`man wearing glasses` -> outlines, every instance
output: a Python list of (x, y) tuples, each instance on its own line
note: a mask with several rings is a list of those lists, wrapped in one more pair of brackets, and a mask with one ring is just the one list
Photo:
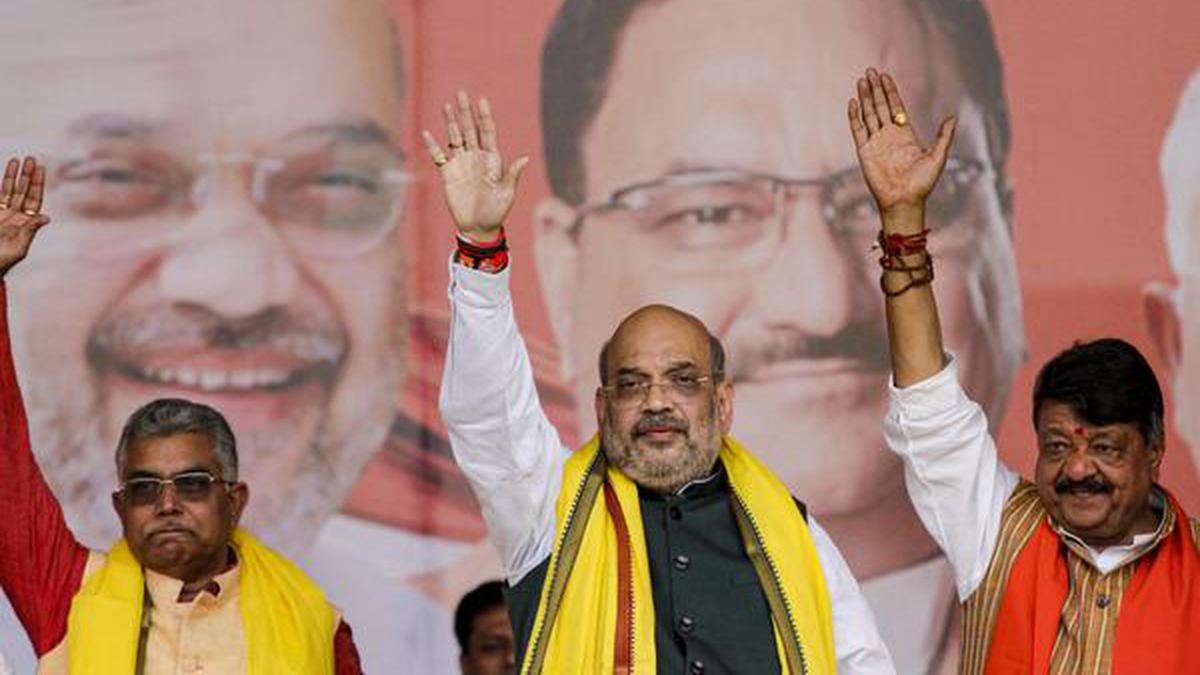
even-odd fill
[(573, 454), (567, 451), (539, 402), (529, 357), (513, 316), (502, 224), (510, 209), (525, 157), (505, 165), (497, 148), (497, 131), (486, 100), (476, 107), (460, 92), (457, 106), (446, 106), (449, 156), (427, 131), (425, 145), (443, 177), (443, 188), (460, 240), (451, 271), (452, 326), (440, 401), (456, 460), (473, 483), (511, 588), (508, 597), (522, 673), (778, 672), (823, 674), (895, 672), (859, 588), (834, 544), (786, 487), (731, 436), (734, 387), (726, 377), (724, 349), (697, 318), (665, 305), (648, 305), (626, 316), (599, 351), (600, 384), (593, 399), (599, 434)]
[(697, 315), (726, 343), (740, 410), (733, 430), (817, 513), (862, 583), (900, 673), (953, 672), (955, 604), (952, 571), (920, 524), (905, 492), (899, 460), (885, 449), (878, 427), (886, 408), (887, 348), (871, 248), (879, 223), (851, 148), (844, 140), (841, 90), (865, 63), (885, 61), (917, 83), (919, 109), (960, 110), (960, 142), (929, 208), (934, 245), (942, 261), (938, 283), (949, 343), (963, 363), (967, 387), (997, 424), (1023, 350), (1021, 307), (1009, 227), (1009, 193), (1004, 172), (1009, 140), (1000, 66), (982, 3), (939, 0), (853, 3), (783, 0), (760, 2), (592, 2), (566, 0), (547, 38), (542, 59), (542, 122), (547, 173), (554, 193), (537, 207), (538, 274), (585, 432), (597, 376), (589, 365), (618, 319), (644, 303), (663, 302)]
[[(267, 542), (296, 557), (352, 616), (360, 616), (358, 637), (367, 667), (386, 668), (405, 658), (415, 670), (441, 671), (456, 663), (448, 615), (405, 581), (456, 559), (483, 535), (476, 505), (448, 458), (420, 451), (390, 453), (408, 346), (402, 228), (408, 172), (396, 138), (404, 113), (402, 51), (385, 2), (374, 0), (165, 1), (17, 0), (0, 3), (0, 76), (24, 101), (0, 112), (1, 144), (43, 156), (51, 180), (47, 199), (58, 220), (9, 280), (14, 355), (27, 388), (32, 442), (75, 532), (89, 546), (104, 546), (120, 533), (108, 514), (112, 449), (128, 413), (150, 399), (180, 396), (222, 409), (240, 438), (243, 477), (257, 488), (247, 524)], [(370, 459), (380, 453), (375, 468), (388, 461), (386, 514), (374, 503), (368, 519), (336, 513)], [(19, 631), (8, 627), (4, 635), (21, 642)]]
[[(86, 549), (73, 535), (31, 452), (22, 400), (8, 342), (6, 286), (0, 285), (0, 400), (4, 424), (0, 447), (0, 508), (7, 514), (0, 532), (0, 585), (16, 610), (39, 657), (38, 673), (126, 672), (315, 673), (361, 673), (360, 663), (348, 626), (308, 575), (237, 526), (250, 495), (246, 484), (239, 481), (236, 441), (225, 419), (212, 408), (180, 399), (158, 399), (138, 409), (124, 426), (115, 456), (120, 487), (110, 496), (124, 533), (106, 553)], [(0, 186), (0, 279), (26, 255), (35, 233), (50, 220), (41, 215), (45, 170), (28, 158), (21, 165), (10, 159)]]

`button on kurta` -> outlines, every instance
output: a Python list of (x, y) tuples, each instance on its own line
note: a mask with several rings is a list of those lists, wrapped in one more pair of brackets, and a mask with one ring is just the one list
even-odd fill
[(690, 566), (691, 562), (688, 556), (680, 554), (674, 558), (674, 568), (680, 571), (686, 571)]
[(678, 621), (679, 630), (686, 634), (691, 633), (695, 626), (695, 621), (691, 617), (685, 616)]
[(1096, 603), (1099, 608), (1104, 609), (1108, 607), (1111, 603), (1111, 598), (1109, 595), (1101, 594), (1096, 598)]
[(705, 672), (705, 664), (701, 661), (697, 660), (691, 662), (690, 667), (690, 673), (693, 675), (700, 675)]

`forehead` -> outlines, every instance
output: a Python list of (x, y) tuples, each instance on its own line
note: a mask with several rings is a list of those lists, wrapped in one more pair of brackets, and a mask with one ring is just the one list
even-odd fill
[(506, 607), (502, 605), (496, 605), (483, 610), (476, 615), (472, 622), (472, 636), (493, 635), (497, 633), (512, 634), (511, 626)]
[(1038, 412), (1038, 430), (1044, 433), (1059, 433), (1073, 435), (1081, 431), (1090, 436), (1096, 434), (1139, 435), (1136, 425), (1132, 423), (1120, 423), (1098, 426), (1092, 425), (1080, 418), (1069, 404), (1058, 401), (1049, 400), (1044, 402)]
[(162, 475), (168, 475), (196, 467), (216, 468), (218, 463), (211, 443), (206, 435), (198, 433), (181, 433), (167, 436), (150, 437), (141, 439), (131, 444), (128, 449), (125, 468), (126, 475), (135, 471), (149, 472)]
[(653, 310), (635, 315), (621, 324), (611, 340), (608, 364), (609, 372), (614, 373), (624, 369), (634, 369), (652, 373), (665, 371), (677, 366), (687, 364), (702, 366), (710, 359), (708, 333), (693, 320), (666, 310)]
[(379, 2), (346, 0), (207, 0), (193, 3), (164, 0), (18, 0), (12, 5), (6, 0), (0, 19), (0, 77), (23, 96), (22, 110), (0, 111), (4, 134), (45, 144), (59, 140), (79, 118), (99, 114), (121, 115), (162, 125), (173, 140), (205, 147), (227, 145), (236, 147), (279, 136), (291, 129), (334, 118), (372, 116), (389, 125), (399, 105), (389, 18)]
[[(920, 113), (934, 108), (939, 118), (955, 110), (948, 101), (957, 101), (962, 87), (946, 39), (906, 2), (845, 2), (841, 0), (712, 0), (705, 2), (670, 1), (648, 5), (633, 16), (625, 30), (611, 71), (604, 103), (585, 136), (583, 150), (589, 173), (588, 190), (612, 187), (598, 185), (607, 169), (627, 174), (658, 175), (672, 168), (671, 163), (730, 166), (802, 176), (839, 170), (854, 165), (853, 147), (848, 135), (845, 108), (856, 78), (871, 64), (894, 73), (910, 108)], [(915, 114), (914, 119), (924, 123), (931, 115)]]

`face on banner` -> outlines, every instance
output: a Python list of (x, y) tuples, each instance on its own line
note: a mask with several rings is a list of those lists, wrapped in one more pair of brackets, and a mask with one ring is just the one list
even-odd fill
[(118, 534), (107, 497), (115, 485), (113, 447), (127, 414), (153, 397), (180, 396), (214, 405), (228, 417), (238, 438), (244, 477), (254, 494), (246, 522), (275, 544), (293, 549), (312, 538), (315, 526), (336, 508), (388, 431), (403, 370), (405, 306), (399, 224), (404, 210), (406, 166), (392, 133), (402, 111), (400, 64), (389, 17), (382, 3), (302, 1), (145, 2), (39, 2), (3, 11), (1, 77), (16, 98), (0, 114), (0, 130), (10, 150), (37, 153), (48, 165), (47, 211), (54, 217), (9, 285), (14, 341), (37, 451), (49, 479), (79, 534), (97, 545)]
[(960, 115), (952, 158), (928, 212), (943, 328), (971, 393), (998, 419), (1024, 347), (1020, 300), (998, 160), (988, 140), (984, 111), (969, 96), (953, 50), (926, 11), (905, 3), (776, 2), (648, 3), (631, 15), (613, 51), (602, 100), (577, 138), (546, 138), (548, 155), (563, 152), (555, 143), (578, 143), (578, 162), (538, 211), (543, 289), (581, 403), (587, 403), (596, 384), (594, 357), (620, 317), (640, 305), (660, 301), (699, 315), (727, 347), (737, 403), (733, 433), (769, 463), (816, 512), (827, 516), (866, 514), (887, 495), (903, 496), (900, 463), (881, 443), (880, 426), (887, 399), (888, 358), (874, 241), (879, 221), (856, 164), (844, 110), (855, 80), (867, 63), (895, 73), (926, 140), (943, 115)]
[(1178, 285), (1151, 284), (1147, 292), (1146, 306), (1150, 332), (1171, 372), (1174, 394), (1174, 423), (1196, 459), (1200, 462), (1200, 418), (1193, 413), (1200, 401), (1200, 69), (1197, 69), (1185, 86), (1170, 127), (1164, 139), (1160, 164), (1166, 199), (1166, 239), (1171, 261), (1178, 278)]

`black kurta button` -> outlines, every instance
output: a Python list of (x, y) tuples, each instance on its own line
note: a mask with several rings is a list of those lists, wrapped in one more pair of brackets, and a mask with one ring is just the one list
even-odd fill
[(677, 555), (674, 559), (674, 567), (678, 570), (682, 571), (687, 570), (690, 566), (690, 560), (688, 556), (680, 554), (682, 555)]
[(694, 675), (700, 675), (705, 672), (705, 666), (703, 662), (698, 660), (696, 660), (690, 663), (690, 673)]
[(1104, 609), (1108, 607), (1111, 603), (1111, 597), (1107, 595), (1101, 594), (1096, 598), (1096, 603), (1099, 608)]
[(689, 617), (685, 616), (680, 618), (678, 623), (680, 631), (686, 634), (691, 632), (694, 628), (695, 624), (694, 620)]
[(671, 506), (668, 511), (670, 518), (674, 520), (680, 520), (682, 517), (682, 511), (676, 506)]

